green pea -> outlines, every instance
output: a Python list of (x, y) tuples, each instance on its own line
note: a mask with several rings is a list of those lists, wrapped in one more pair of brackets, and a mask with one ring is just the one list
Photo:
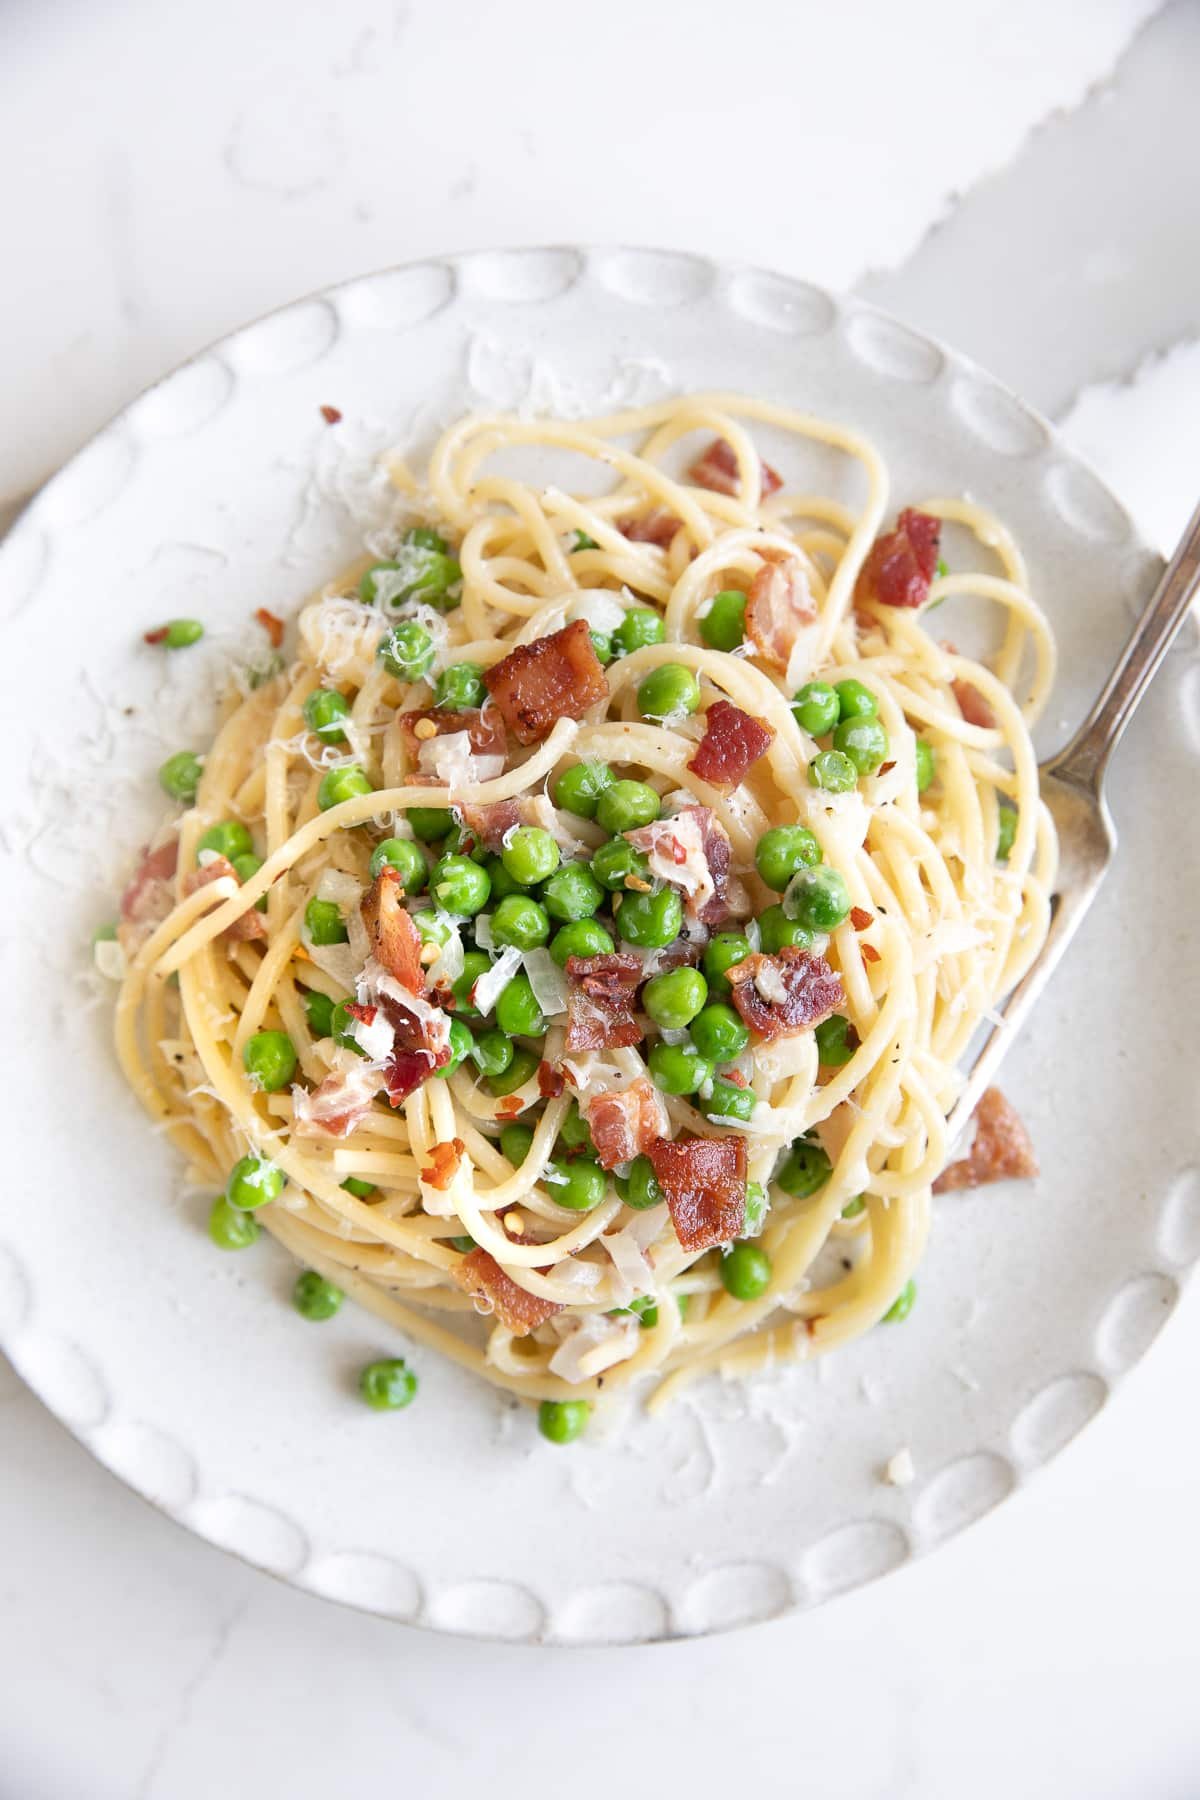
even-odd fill
[(725, 932), (716, 934), (710, 941), (705, 951), (702, 966), (708, 981), (710, 995), (725, 996), (731, 991), (725, 973), (729, 968), (735, 966), (752, 953), (750, 941), (740, 933)]
[(211, 1240), (220, 1248), (226, 1250), (239, 1250), (250, 1246), (257, 1240), (260, 1230), (258, 1222), (253, 1216), (232, 1206), (225, 1195), (220, 1195), (213, 1203), (209, 1216), (208, 1229)]
[(1017, 809), (1011, 806), (1001, 805), (998, 810), (998, 827), (996, 857), (999, 862), (1007, 862), (1010, 857), (1016, 833), (1018, 821)]
[(356, 765), (350, 765), (328, 770), (322, 778), (318, 790), (318, 804), (320, 811), (328, 810), (346, 801), (373, 792), (373, 785), (366, 773)]
[(435, 865), (429, 884), (430, 893), (441, 910), (459, 916), (477, 915), (487, 904), (491, 890), (490, 880), (485, 869), (468, 857), (452, 854), (441, 857)]
[(455, 1018), (450, 1022), (448, 1046), (450, 1054), (449, 1061), (434, 1072), (439, 1079), (449, 1079), (456, 1071), (467, 1055), (471, 1054), (475, 1046), (475, 1040), (469, 1028), (461, 1019)]
[(500, 1134), (500, 1147), (505, 1158), (515, 1167), (521, 1166), (529, 1153), (534, 1137), (534, 1127), (520, 1122), (504, 1126)]
[(744, 1122), (749, 1120), (753, 1114), (757, 1098), (752, 1089), (742, 1087), (720, 1076), (713, 1078), (710, 1095), (701, 1101), (702, 1109), (707, 1117), (733, 1120)]
[(587, 1120), (581, 1112), (577, 1101), (572, 1100), (559, 1130), (559, 1138), (564, 1147), (571, 1151), (588, 1150), (594, 1152), (594, 1145), (590, 1127)]
[(514, 1047), (509, 1039), (500, 1030), (491, 1030), (472, 1040), (469, 1050), (469, 1054), (481, 1074), (489, 1077), (503, 1074), (511, 1065), (514, 1053)]
[(661, 615), (648, 609), (633, 608), (626, 611), (623, 621), (612, 634), (614, 646), (620, 654), (631, 654), (638, 649), (665, 641), (665, 625)]
[(312, 897), (306, 904), (304, 919), (309, 941), (315, 946), (326, 946), (348, 942), (348, 931), (336, 902)]
[(528, 977), (524, 972), (518, 972), (500, 994), (496, 1003), (495, 1014), (497, 1024), (501, 1030), (513, 1036), (541, 1037), (545, 1030), (545, 1022)]
[(536, 1054), (522, 1046), (516, 1046), (510, 1067), (501, 1075), (490, 1077), (490, 1084), (493, 1094), (502, 1097), (515, 1092), (531, 1080), (538, 1070), (540, 1059)]
[(605, 762), (585, 761), (570, 766), (562, 771), (553, 784), (552, 797), (555, 805), (580, 817), (595, 818), (597, 802), (601, 793), (613, 783), (613, 770)]
[(591, 919), (584, 919), (564, 925), (555, 935), (550, 944), (550, 954), (559, 967), (565, 968), (568, 958), (573, 956), (586, 957), (612, 953), (615, 947), (613, 939), (603, 926)]
[(838, 696), (834, 688), (825, 682), (814, 681), (804, 685), (795, 695), (792, 704), (792, 711), (800, 726), (813, 737), (819, 737), (831, 732), (838, 721), (840, 712)]
[(314, 1270), (305, 1270), (297, 1279), (293, 1289), (293, 1304), (302, 1317), (315, 1322), (328, 1320), (338, 1312), (344, 1298), (344, 1292)]
[(527, 887), (548, 878), (558, 866), (560, 859), (559, 847), (550, 833), (540, 827), (516, 826), (502, 853), (502, 862), (514, 880)]
[(691, 1294), (674, 1292), (672, 1296), (675, 1301), (681, 1323), (685, 1320), (691, 1303)]
[(624, 889), (630, 878), (649, 884), (651, 878), (647, 857), (621, 836), (615, 836), (599, 846), (591, 860), (592, 873), (604, 888), (610, 891)]
[(821, 751), (813, 758), (808, 767), (808, 779), (811, 786), (830, 792), (837, 793), (850, 792), (856, 787), (858, 776), (857, 768), (848, 756), (837, 750)]
[(331, 1036), (336, 1044), (353, 1052), (362, 1058), (365, 1054), (355, 1035), (358, 1021), (348, 1010), (350, 1002), (343, 1000), (335, 1004), (331, 1017)]
[[(233, 858), (231, 865), (239, 881), (243, 884), (261, 869), (263, 860), (251, 851)], [(263, 914), (268, 910), (266, 894), (255, 903), (255, 910)]]
[(118, 936), (116, 923), (109, 922), (96, 927), (92, 934), (92, 942), (93, 946), (99, 942), (116, 941)]
[(369, 867), (372, 878), (377, 878), (386, 866), (397, 872), (405, 894), (417, 894), (424, 888), (428, 874), (425, 858), (414, 842), (409, 839), (390, 837), (378, 843), (372, 854)]
[(591, 630), (589, 635), (593, 650), (602, 667), (606, 667), (613, 659), (614, 655), (611, 634)]
[(303, 1001), (311, 1034), (316, 1039), (328, 1038), (332, 1032), (332, 1015), (334, 1008), (334, 1002), (329, 996), (316, 990), (310, 990), (303, 993)]
[(411, 1403), (417, 1392), (417, 1378), (402, 1359), (383, 1359), (367, 1365), (360, 1373), (358, 1385), (361, 1396), (369, 1406), (376, 1410), (401, 1410)]
[(464, 953), (464, 963), (462, 973), (450, 984), (454, 1010), (464, 1016), (477, 1017), (481, 1016), (471, 1001), (471, 993), (476, 983), (492, 966), (491, 959), (486, 953), (478, 950), (469, 950)]
[(643, 1007), (651, 1020), (661, 1028), (672, 1030), (688, 1026), (701, 1012), (707, 997), (707, 983), (701, 971), (687, 967), (682, 967), (655, 975), (645, 986), (642, 996)]
[(409, 620), (392, 627), (379, 642), (376, 653), (377, 658), (391, 675), (404, 682), (415, 682), (423, 678), (431, 666), (434, 656), (434, 645), (430, 633), (416, 621)]
[(445, 555), (449, 550), (448, 542), (433, 527), (417, 526), (406, 529), (401, 540), (403, 545), (415, 547)]
[(832, 1167), (829, 1157), (819, 1143), (813, 1140), (799, 1139), (792, 1144), (774, 1179), (785, 1192), (796, 1198), (808, 1198), (828, 1181)]
[(848, 1202), (841, 1212), (841, 1219), (848, 1220), (860, 1216), (865, 1210), (865, 1198), (860, 1194)]
[(180, 618), (169, 621), (165, 628), (165, 635), (162, 640), (166, 648), (173, 650), (190, 646), (201, 640), (204, 635), (204, 627), (202, 623), (193, 619)]
[(514, 894), (503, 899), (492, 915), (492, 935), (494, 943), (499, 946), (512, 946), (523, 950), (535, 948), (546, 943), (550, 929), (547, 911), (529, 896)]
[[(449, 555), (447, 543), (439, 534), (425, 528), (413, 528), (403, 539), (404, 550), (400, 558), (376, 564), (363, 575), (359, 584), (359, 595), (367, 605), (376, 604), (382, 587), (389, 589), (387, 604), (397, 607), (412, 599), (418, 599), (445, 611), (459, 602), (462, 574), (458, 560)], [(401, 577), (398, 585), (380, 582), (377, 577), (397, 574)]]
[(375, 1192), (375, 1184), (358, 1178), (348, 1177), (340, 1185), (342, 1189), (356, 1198), (365, 1199)]
[(905, 1285), (890, 1308), (883, 1315), (884, 1322), (901, 1322), (909, 1316), (915, 1303), (916, 1293), (916, 1283), (910, 1279)]
[(446, 856), (464, 856), (481, 865), (486, 866), (490, 859), (486, 846), (476, 834), (464, 823), (455, 823), (447, 834), (441, 846), (441, 855)]
[(477, 1247), (475, 1240), (467, 1234), (453, 1236), (450, 1240), (451, 1246), (462, 1255), (468, 1254)]
[(651, 1049), (648, 1061), (649, 1070), (654, 1083), (661, 1091), (671, 1095), (685, 1096), (694, 1093), (713, 1075), (710, 1062), (691, 1044), (669, 1045), (659, 1041)]
[(333, 744), (346, 742), (346, 734), (343, 728), (343, 721), (349, 716), (351, 709), (347, 698), (337, 689), (318, 687), (306, 697), (303, 707), (303, 716), (309, 727), (323, 743)]
[(158, 776), (161, 787), (172, 798), (188, 806), (194, 804), (203, 766), (202, 759), (191, 751), (182, 751), (172, 755), (159, 767)]
[(254, 1085), (264, 1092), (278, 1092), (291, 1082), (297, 1066), (297, 1056), (291, 1041), (285, 1032), (277, 1030), (265, 1030), (253, 1034), (247, 1039), (243, 1051), (243, 1064)]
[(283, 1170), (265, 1159), (253, 1154), (242, 1157), (234, 1166), (227, 1183), (226, 1196), (230, 1205), (244, 1211), (251, 1211), (277, 1200), (283, 1191), (286, 1179)]
[(600, 795), (596, 810), (597, 822), (606, 830), (614, 834), (621, 833), (647, 825), (658, 818), (661, 810), (661, 798), (654, 788), (645, 783), (630, 779), (623, 779), (613, 783)]
[(223, 856), (231, 862), (237, 856), (252, 852), (253, 840), (250, 831), (243, 822), (232, 820), (225, 820), (209, 828), (198, 840), (196, 852), (211, 851)]
[(749, 1029), (734, 1009), (726, 1003), (714, 1002), (704, 1007), (690, 1024), (690, 1035), (695, 1046), (705, 1058), (714, 1063), (725, 1063), (733, 1060), (747, 1048), (750, 1040)]
[(505, 868), (500, 856), (495, 854), (488, 854), (483, 864), (491, 881), (491, 898), (494, 904), (514, 894), (528, 895), (530, 890), (514, 880)]
[(744, 619), (747, 595), (739, 590), (721, 590), (713, 598), (706, 613), (699, 620), (700, 635), (706, 644), (717, 651), (730, 652), (744, 641)]
[(651, 1329), (657, 1325), (659, 1316), (656, 1296), (648, 1295), (635, 1298), (627, 1309), (617, 1309), (618, 1312), (624, 1311), (639, 1317), (641, 1329)]
[(450, 809), (442, 808), (411, 807), (406, 810), (406, 816), (416, 838), (423, 842), (435, 842), (444, 837), (454, 825), (454, 818)]
[(838, 926), (850, 911), (850, 895), (843, 877), (837, 870), (827, 867), (801, 869), (788, 886), (787, 907), (802, 924), (814, 932), (829, 932)]
[(822, 850), (814, 834), (803, 826), (791, 825), (769, 829), (758, 842), (755, 851), (755, 861), (758, 872), (766, 885), (780, 891), (784, 891), (798, 870), (815, 866), (822, 861)]
[(658, 666), (644, 677), (637, 689), (638, 706), (644, 717), (661, 721), (666, 719), (693, 714), (699, 709), (701, 694), (699, 681), (689, 668), (682, 664), (666, 663)]
[(450, 940), (453, 930), (451, 922), (443, 919), (433, 912), (423, 910), (412, 915), (413, 921), (423, 945), (434, 944), (440, 949), (444, 949)]
[(933, 748), (925, 739), (917, 738), (915, 746), (916, 782), (918, 794), (924, 793), (934, 780), (936, 773), (936, 756)]
[(761, 1230), (770, 1209), (770, 1201), (766, 1188), (760, 1183), (751, 1181), (747, 1183), (745, 1205), (745, 1220), (744, 1235), (749, 1236), (755, 1235)]
[(875, 717), (853, 716), (840, 723), (833, 734), (834, 751), (847, 756), (860, 775), (874, 773), (888, 757), (889, 743), (887, 733), (882, 723)]
[(640, 1155), (634, 1159), (628, 1175), (623, 1182), (618, 1181), (618, 1189), (625, 1204), (634, 1210), (646, 1210), (661, 1203), (664, 1197), (655, 1176), (652, 1164), (647, 1156)]
[(538, 1411), (538, 1428), (542, 1436), (554, 1444), (565, 1445), (577, 1440), (585, 1431), (590, 1414), (590, 1404), (584, 1400), (556, 1401), (545, 1400), (540, 1403)]
[(543, 1180), (547, 1190), (557, 1204), (570, 1210), (586, 1211), (598, 1204), (603, 1198), (607, 1187), (607, 1175), (598, 1163), (589, 1158), (580, 1156), (568, 1160), (555, 1158), (550, 1160)]
[(786, 947), (810, 949), (813, 939), (813, 933), (798, 921), (789, 918), (782, 904), (777, 903), (764, 911), (759, 917), (760, 940), (762, 952), (773, 954)]
[(719, 1269), (722, 1284), (731, 1297), (740, 1301), (749, 1301), (757, 1299), (767, 1292), (771, 1282), (772, 1268), (770, 1257), (759, 1245), (741, 1240), (720, 1258)]
[(599, 545), (587, 533), (580, 529), (576, 529), (573, 534), (573, 541), (570, 547), (569, 553), (574, 554), (581, 551), (598, 549)]
[(850, 1021), (844, 1016), (834, 1014), (817, 1026), (814, 1033), (821, 1065), (829, 1067), (843, 1066), (851, 1060), (858, 1046), (857, 1035)]
[(876, 718), (878, 711), (878, 702), (875, 694), (857, 679), (848, 678), (836, 683), (835, 690), (838, 700), (838, 717), (841, 722), (857, 718)]
[(605, 897), (605, 892), (586, 864), (570, 864), (562, 867), (546, 880), (541, 891), (541, 903), (549, 917), (559, 922), (572, 922), (588, 918), (595, 914)]
[(482, 707), (486, 692), (481, 665), (468, 661), (448, 666), (438, 677), (435, 687), (435, 703), (438, 707), (453, 710)]
[(622, 902), (617, 919), (617, 929), (623, 940), (636, 946), (648, 948), (662, 948), (670, 944), (678, 937), (683, 921), (683, 908), (679, 892), (674, 887), (665, 887), (656, 893), (627, 892)]

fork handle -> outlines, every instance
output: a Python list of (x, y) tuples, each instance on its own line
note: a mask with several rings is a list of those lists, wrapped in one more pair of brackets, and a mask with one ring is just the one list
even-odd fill
[(1200, 585), (1200, 505), (1193, 514), (1168, 565), (1100, 695), (1073, 738), (1053, 762), (1054, 773), (1098, 794), (1111, 754), (1188, 613), (1190, 604)]

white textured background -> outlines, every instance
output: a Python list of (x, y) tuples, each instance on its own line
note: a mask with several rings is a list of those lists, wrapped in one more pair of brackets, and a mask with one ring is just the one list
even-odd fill
[[(1200, 489), (1200, 187), (1195, 179), (1194, 96), (1200, 80), (1200, 9), (1181, 0), (917, 0), (817, 6), (809, 0), (673, 0), (673, 4), (342, 0), (8, 0), (0, 9), (1, 517), (146, 381), (227, 328), (304, 290), (406, 257), (466, 246), (588, 238), (726, 252), (860, 290), (976, 356), (1061, 420), (1165, 546)], [(625, 1790), (932, 1797), (1192, 1800), (1200, 1791), (1195, 1530), (1200, 1494), (1193, 1372), (1200, 1362), (1200, 1305), (1191, 1301), (1098, 1422), (1034, 1486), (932, 1559), (816, 1614), (722, 1639), (634, 1652), (522, 1652), (419, 1635), (297, 1594), (191, 1540), (99, 1471), (5, 1369), (0, 1374), (0, 1800), (193, 1800), (350, 1795), (383, 1786), (436, 1795), (487, 1788), (502, 1800), (554, 1788), (588, 1800)]]

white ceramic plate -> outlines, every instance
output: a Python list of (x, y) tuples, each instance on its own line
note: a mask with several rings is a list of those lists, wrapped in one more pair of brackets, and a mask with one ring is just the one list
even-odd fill
[[(109, 1001), (88, 971), (91, 927), (112, 914), (124, 867), (161, 810), (153, 772), (167, 749), (202, 741), (206, 677), (262, 605), (287, 614), (359, 544), (345, 498), (370, 501), (369, 454), (390, 441), (427, 442), (436, 427), (472, 403), (584, 407), (695, 386), (737, 388), (836, 416), (870, 432), (887, 456), (897, 501), (970, 489), (1015, 528), (1063, 647), (1063, 681), (1040, 747), (1059, 741), (1099, 682), (1156, 570), (1121, 507), (1039, 418), (970, 364), (871, 309), (776, 275), (657, 252), (556, 250), (481, 254), (390, 270), (288, 308), (228, 338), (140, 398), (46, 486), (0, 552), (0, 611), (7, 623), (4, 990), (11, 1178), (0, 1219), (0, 1327), (11, 1358), (42, 1398), (110, 1469), (195, 1532), (316, 1593), (441, 1630), (554, 1642), (636, 1641), (715, 1630), (820, 1601), (926, 1551), (992, 1507), (1075, 1434), (1158, 1331), (1200, 1246), (1200, 1151), (1193, 1079), (1200, 1045), (1198, 970), (1186, 936), (1200, 874), (1193, 796), (1200, 757), (1200, 678), (1182, 652), (1170, 660), (1121, 753), (1113, 787), (1123, 851), (1103, 897), (1004, 1076), (1043, 1158), (1041, 1181), (941, 1201), (913, 1317), (824, 1362), (742, 1387), (709, 1383), (660, 1421), (620, 1415), (567, 1453), (539, 1440), (527, 1415), (419, 1349), (420, 1403), (396, 1417), (374, 1415), (351, 1397), (356, 1366), (403, 1347), (354, 1309), (315, 1329), (287, 1305), (292, 1267), (268, 1240), (241, 1257), (214, 1253), (205, 1236), (206, 1197), (181, 1191), (179, 1167), (124, 1090), (108, 1056)], [(141, 648), (140, 631), (174, 613), (208, 620), (206, 646), (170, 660)], [(917, 1479), (903, 1491), (882, 1484), (882, 1468), (901, 1447), (911, 1448)], [(319, 417), (324, 402), (346, 415), (336, 432)]]

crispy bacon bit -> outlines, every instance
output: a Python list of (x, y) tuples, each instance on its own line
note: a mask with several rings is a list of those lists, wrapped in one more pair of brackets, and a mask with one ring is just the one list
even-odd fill
[(174, 903), (172, 884), (177, 865), (178, 843), (173, 838), (153, 851), (147, 850), (125, 889), (120, 904), (119, 940), (127, 955), (132, 955), (168, 916)]
[(873, 923), (874, 916), (869, 910), (856, 906), (850, 910), (849, 918), (856, 931), (862, 931), (866, 929)]
[(507, 741), (503, 719), (496, 709), (490, 707), (485, 709), (468, 708), (460, 710), (433, 708), (416, 709), (396, 714), (396, 723), (402, 744), (410, 763), (416, 764), (422, 744), (437, 736), (466, 732), (473, 753), (506, 755)]
[(977, 687), (964, 679), (957, 679), (952, 684), (952, 690), (964, 720), (972, 725), (986, 729), (996, 729), (997, 721), (993, 708)]
[[(696, 485), (731, 496), (738, 494), (740, 486), (739, 466), (732, 446), (724, 438), (716, 438), (687, 470), (688, 479)], [(761, 498), (765, 499), (782, 487), (782, 479), (772, 467), (759, 458)]]
[(397, 871), (389, 865), (384, 865), (361, 901), (360, 910), (375, 959), (403, 986), (416, 995), (422, 991), (421, 939), (410, 914), (402, 904), (403, 886)]
[(332, 1071), (310, 1094), (298, 1087), (293, 1089), (293, 1135), (299, 1137), (347, 1137), (370, 1111), (379, 1085), (379, 1075), (361, 1067), (351, 1069)]
[[(202, 867), (185, 875), (183, 886), (185, 894), (190, 894), (224, 877), (228, 877), (237, 882), (238, 877), (230, 862), (224, 856), (216, 855)], [(267, 937), (267, 926), (264, 918), (254, 907), (244, 913), (222, 932), (221, 937), (230, 941), (258, 940)]]
[[(833, 1014), (845, 999), (841, 979), (821, 956), (787, 945), (776, 956), (756, 952), (726, 971), (735, 1007), (747, 1025), (766, 1041), (814, 1027)], [(768, 999), (763, 990), (774, 996)]]
[(624, 1089), (595, 1095), (587, 1103), (584, 1110), (600, 1164), (607, 1169), (631, 1160), (669, 1132), (669, 1119), (663, 1098), (647, 1078), (640, 1077)]
[(150, 645), (156, 645), (165, 642), (168, 635), (168, 626), (164, 625), (143, 633), (143, 641)]
[(565, 1049), (572, 1051), (632, 1046), (642, 1040), (643, 1031), (634, 1014), (636, 995), (643, 973), (641, 958), (629, 953), (611, 953), (587, 957), (569, 956), (565, 967), (570, 982)]
[(873, 600), (887, 606), (916, 608), (925, 602), (936, 571), (940, 541), (941, 521), (934, 516), (909, 508), (900, 512), (895, 530), (879, 536), (868, 554), (858, 579), (856, 595), (860, 600)]
[(378, 994), (378, 1006), (393, 1029), (394, 1042), (382, 1072), (391, 1105), (396, 1108), (430, 1075), (449, 1061), (448, 1022), (442, 1014), (432, 1012), (428, 1004), (422, 1002), (422, 1011), (414, 1011), (385, 992)]
[(619, 522), (618, 529), (630, 542), (649, 544), (665, 549), (669, 546), (682, 524), (675, 514), (664, 509), (656, 509), (648, 514)]
[(562, 1094), (565, 1084), (564, 1075), (559, 1069), (547, 1061), (543, 1060), (538, 1064), (537, 1077), (539, 1091), (543, 1098), (555, 1098)]
[(493, 1311), (503, 1326), (514, 1336), (525, 1336), (563, 1309), (561, 1304), (531, 1294), (518, 1285), (487, 1251), (477, 1247), (454, 1266), (453, 1275), (457, 1283), (478, 1302), (488, 1303), (479, 1310)]
[(783, 563), (772, 561), (765, 562), (754, 577), (749, 590), (745, 612), (745, 632), (760, 657), (774, 668), (785, 671), (801, 630), (816, 619), (817, 611), (802, 564), (794, 557)]
[(278, 649), (282, 644), (285, 632), (285, 623), (266, 608), (258, 608), (254, 616), (257, 622), (266, 630), (272, 647)]
[(658, 1140), (646, 1149), (656, 1178), (666, 1200), (679, 1242), (688, 1251), (701, 1251), (729, 1242), (742, 1234), (745, 1224), (746, 1172), (746, 1139), (732, 1136), (718, 1139), (699, 1137), (674, 1141)]
[(421, 1180), (430, 1187), (443, 1191), (449, 1187), (466, 1153), (466, 1146), (463, 1140), (456, 1136), (452, 1140), (435, 1143), (430, 1150), (431, 1162), (421, 1169)]
[(427, 1079), (429, 1075), (449, 1061), (450, 1053), (448, 1049), (432, 1051), (422, 1046), (401, 1048), (398, 1041), (382, 1071), (390, 1103), (395, 1109)]
[(1035, 1177), (1040, 1170), (1029, 1134), (1013, 1106), (997, 1088), (987, 1088), (975, 1109), (975, 1136), (967, 1155), (946, 1167), (933, 1184), (934, 1193), (974, 1187), (1002, 1179)]
[[(729, 888), (731, 845), (725, 832), (708, 807), (694, 805), (681, 808), (677, 813), (626, 833), (629, 842), (646, 854), (652, 874), (680, 888), (685, 895), (688, 913), (710, 927), (721, 926), (732, 916)], [(646, 888), (646, 884), (627, 878), (626, 886)]]
[(705, 734), (687, 767), (703, 780), (724, 787), (735, 787), (743, 781), (749, 769), (766, 751), (773, 740), (774, 732), (725, 699), (714, 701), (705, 715)]
[(324, 404), (319, 407), (321, 415), (327, 424), (333, 425), (341, 421), (343, 416), (339, 409), (331, 405)]
[(865, 960), (872, 963), (878, 963), (881, 959), (880, 952), (872, 945), (868, 943), (863, 943), (860, 947), (863, 956)]
[(515, 798), (482, 805), (460, 804), (458, 808), (464, 828), (488, 851), (498, 854), (502, 848), (505, 834), (521, 821), (521, 805)]
[(520, 646), (484, 674), (485, 685), (520, 744), (529, 745), (544, 739), (559, 718), (581, 719), (589, 708), (608, 697), (608, 688), (603, 669), (596, 656), (587, 622), (580, 619), (558, 631)]

